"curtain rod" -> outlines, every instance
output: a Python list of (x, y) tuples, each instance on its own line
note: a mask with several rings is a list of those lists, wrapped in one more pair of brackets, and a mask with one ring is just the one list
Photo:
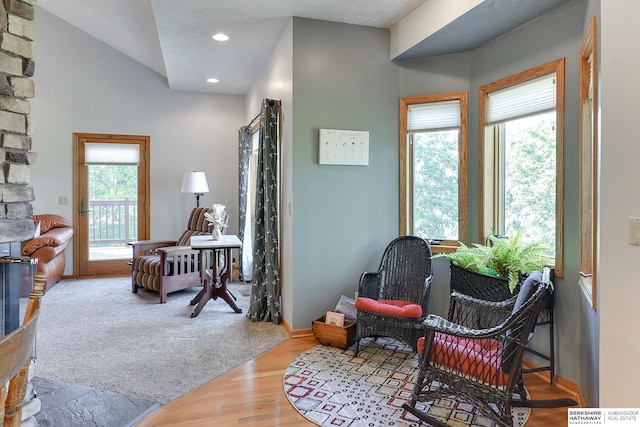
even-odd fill
[[(267, 101), (269, 104), (276, 103), (280, 106), (281, 105), (281, 101), (279, 100), (266, 99), (263, 101)], [(247, 126), (247, 127), (251, 127), (254, 122), (260, 117), (260, 113), (254, 117), (249, 123)]]
[(260, 116), (260, 114), (257, 115), (251, 120), (247, 126), (248, 127), (250, 128), (253, 124)]

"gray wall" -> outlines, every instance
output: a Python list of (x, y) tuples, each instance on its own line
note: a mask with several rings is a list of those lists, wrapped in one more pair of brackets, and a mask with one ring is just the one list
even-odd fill
[(281, 190), (282, 199), (281, 210), (281, 238), (280, 242), (281, 258), (281, 276), (282, 316), (287, 325), (291, 326), (291, 321), (294, 302), (292, 298), (293, 294), (293, 279), (292, 226), (293, 212), (288, 207), (293, 204), (292, 153), (293, 82), (292, 70), (293, 66), (293, 19), (291, 19), (279, 40), (270, 59), (251, 88), (246, 97), (247, 122), (253, 119), (259, 112), (262, 100), (266, 98), (281, 100), (281, 124), (280, 128), (282, 177)]
[[(470, 99), (469, 178), (469, 220), (471, 241), (478, 241), (479, 193), (478, 128), (478, 90), (480, 86), (539, 65), (564, 57), (566, 61), (565, 122), (565, 137), (564, 274), (564, 278), (556, 278), (556, 367), (559, 374), (578, 384), (592, 383), (594, 374), (593, 367), (585, 369), (593, 358), (593, 353), (576, 363), (576, 359), (584, 349), (585, 341), (592, 346), (598, 339), (593, 327), (591, 316), (581, 317), (584, 299), (577, 285), (578, 269), (578, 146), (579, 134), (578, 101), (578, 54), (591, 11), (587, 11), (587, 1), (574, 0), (536, 20), (472, 52), (413, 61), (400, 64), (400, 94), (407, 96), (462, 90), (469, 90)], [(548, 328), (542, 328), (537, 331), (533, 347), (548, 353)], [(440, 289), (448, 286), (448, 277), (437, 277), (434, 286)], [(432, 302), (442, 304), (447, 295), (439, 292)], [(591, 390), (589, 403), (594, 402), (596, 393)], [(544, 361), (528, 356), (542, 365)]]
[[(33, 149), (39, 157), (32, 169), (31, 184), (35, 191), (34, 213), (57, 213), (71, 219), (77, 201), (71, 200), (74, 178), (72, 174), (72, 133), (77, 132), (149, 135), (151, 142), (151, 238), (176, 239), (185, 227), (189, 212), (195, 205), (195, 195), (180, 193), (183, 172), (190, 170), (201, 170), (206, 172), (211, 192), (204, 195), (200, 204), (206, 206), (218, 202), (225, 204), (231, 215), (230, 233), (237, 233), (237, 139), (237, 129), (245, 122), (244, 97), (173, 91), (169, 89), (165, 78), (38, 7), (35, 21), (36, 39), (33, 44), (36, 67), (34, 79), (37, 94), (32, 101), (32, 117), (34, 122)], [(67, 250), (66, 275), (72, 274), (72, 247)], [(58, 196), (70, 196), (70, 205), (58, 205)]]
[[(292, 322), (293, 329), (310, 328), (313, 319), (334, 308), (341, 294), (354, 297), (360, 275), (366, 270), (377, 269), (384, 248), (398, 233), (398, 67), (389, 61), (389, 30), (297, 18), (293, 19), (293, 107), (293, 298), (294, 302)], [(369, 166), (318, 165), (318, 133), (320, 128), (359, 130), (369, 131)]]

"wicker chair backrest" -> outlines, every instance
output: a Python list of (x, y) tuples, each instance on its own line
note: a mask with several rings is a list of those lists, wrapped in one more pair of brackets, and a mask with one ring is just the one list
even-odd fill
[(402, 236), (392, 241), (386, 248), (382, 258), (379, 270), (381, 274), (381, 299), (412, 301), (421, 303), (424, 296), (426, 286), (425, 282), (432, 275), (431, 250), (426, 240), (415, 236)]

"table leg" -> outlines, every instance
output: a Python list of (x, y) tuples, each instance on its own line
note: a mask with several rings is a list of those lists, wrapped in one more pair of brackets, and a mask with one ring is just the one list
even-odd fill
[(231, 276), (232, 267), (231, 248), (225, 249), (225, 265), (221, 272), (218, 263), (218, 258), (214, 253), (213, 262), (213, 267), (211, 273), (207, 270), (204, 279), (203, 288), (190, 303), (191, 306), (197, 304), (191, 315), (192, 318), (197, 317), (204, 306), (211, 299), (221, 298), (237, 313), (242, 313), (242, 309), (238, 307), (232, 294), (227, 288), (227, 283)]
[(196, 296), (190, 301), (190, 305), (196, 305), (202, 298), (206, 292), (207, 282), (206, 278), (204, 282), (203, 281), (203, 286), (202, 288)]
[(191, 302), (190, 305), (194, 305), (197, 304), (191, 315), (192, 318), (196, 318), (202, 309), (210, 299), (214, 299), (217, 298), (213, 295), (211, 283), (209, 278), (204, 278), (203, 288), (198, 294)]
[(228, 247), (225, 251), (225, 267), (224, 271), (218, 278), (216, 282), (216, 292), (217, 296), (221, 297), (236, 313), (242, 313), (242, 309), (238, 307), (235, 301), (235, 298), (227, 288), (227, 281), (231, 278), (232, 270), (232, 256), (231, 249)]

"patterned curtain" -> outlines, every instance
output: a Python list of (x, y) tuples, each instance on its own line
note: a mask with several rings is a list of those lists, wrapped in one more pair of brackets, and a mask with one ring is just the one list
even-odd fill
[(257, 167), (256, 207), (255, 215), (253, 259), (254, 264), (250, 305), (247, 317), (253, 321), (271, 321), (276, 324), (281, 324), (279, 265), (279, 131), (280, 101), (264, 99), (262, 103), (260, 118), (259, 148)]
[(239, 251), (239, 267), (240, 279), (247, 282), (252, 280), (253, 261), (251, 256), (252, 248), (251, 235), (245, 236), (247, 224), (247, 200), (249, 188), (249, 164), (251, 153), (251, 128), (248, 126), (242, 126), (238, 132), (238, 147), (239, 169), (239, 238), (242, 243), (242, 246)]

